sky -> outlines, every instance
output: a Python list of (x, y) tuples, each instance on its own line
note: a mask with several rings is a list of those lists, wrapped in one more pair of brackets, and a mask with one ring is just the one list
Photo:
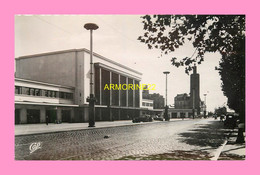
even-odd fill
[[(195, 50), (190, 43), (186, 43), (183, 47), (181, 47), (171, 54), (161, 56), (160, 50), (148, 49), (146, 45), (138, 41), (137, 38), (144, 33), (142, 21), (139, 15), (15, 15), (15, 57), (63, 50), (85, 48), (90, 50), (90, 32), (82, 27), (87, 23), (95, 23), (100, 27), (93, 32), (93, 51), (105, 57), (120, 63), (136, 70), (142, 73), (142, 84), (155, 84), (155, 90), (149, 93), (159, 93), (165, 97), (166, 78), (163, 72), (170, 71), (168, 78), (168, 104), (174, 104), (174, 97), (178, 94), (186, 93), (189, 94), (190, 88), (190, 77), (185, 72), (184, 67), (177, 68), (171, 65), (171, 58), (175, 57), (179, 59), (191, 56)], [(221, 81), (218, 72), (214, 69), (219, 63), (221, 57), (219, 53), (206, 53), (205, 60), (202, 64), (197, 66), (197, 71), (200, 75), (200, 98), (204, 101), (206, 96), (207, 111), (214, 111), (215, 108), (226, 106), (227, 100), (221, 89)]]

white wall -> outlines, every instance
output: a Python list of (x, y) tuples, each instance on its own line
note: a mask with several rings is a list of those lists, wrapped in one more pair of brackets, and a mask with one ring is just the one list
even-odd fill
[(21, 78), (49, 83), (57, 84), (66, 86), (70, 86), (75, 87), (75, 68), (76, 64), (75, 59), (75, 52), (58, 52), (55, 54), (43, 54), (23, 57), (16, 59), (16, 76), (17, 78)]

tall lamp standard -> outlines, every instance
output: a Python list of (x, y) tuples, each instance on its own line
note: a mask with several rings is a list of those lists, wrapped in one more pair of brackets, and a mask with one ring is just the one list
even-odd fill
[(90, 30), (90, 95), (87, 99), (87, 102), (89, 102), (89, 127), (95, 127), (95, 104), (96, 100), (94, 94), (94, 90), (93, 73), (93, 43), (93, 39), (92, 34), (94, 29), (95, 30), (99, 28), (98, 25), (97, 25), (93, 23), (86, 23), (84, 26), (84, 27), (86, 30)]
[(193, 119), (195, 119), (195, 90), (196, 89), (192, 88), (192, 107)]
[(204, 118), (206, 118), (206, 111), (207, 113), (206, 106), (206, 98), (207, 94), (205, 92), (204, 96), (205, 100), (204, 101), (205, 108), (204, 109)]
[(168, 112), (167, 99), (167, 75), (171, 72), (168, 71), (164, 71), (166, 72), (162, 72), (166, 75), (166, 103), (164, 116), (166, 121), (169, 121)]

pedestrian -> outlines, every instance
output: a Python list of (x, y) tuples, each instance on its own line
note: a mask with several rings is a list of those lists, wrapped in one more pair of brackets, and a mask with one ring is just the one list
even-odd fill
[(46, 125), (48, 125), (49, 120), (48, 122), (49, 119), (47, 115), (46, 118)]

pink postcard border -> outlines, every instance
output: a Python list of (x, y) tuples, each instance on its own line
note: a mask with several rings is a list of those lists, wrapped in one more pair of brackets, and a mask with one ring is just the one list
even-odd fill
[[(75, 1), (56, 1), (52, 0), (38, 1), (27, 0), (21, 1), (10, 0), (1, 5), (1, 46), (2, 50), (1, 65), (1, 98), (1, 128), (1, 171), (10, 174), (65, 174), (118, 174), (122, 175), (133, 174), (209, 174), (227, 174), (231, 173), (235, 175), (248, 173), (253, 174), (257, 174), (259, 158), (259, 145), (258, 140), (259, 136), (258, 132), (259, 118), (256, 111), (259, 97), (258, 89), (259, 61), (258, 46), (259, 36), (257, 32), (259, 28), (257, 2), (251, 0), (240, 2), (236, 0), (228, 1), (221, 0), (217, 1), (206, 1), (202, 0), (194, 1), (178, 1), (164, 0), (160, 1), (142, 0), (123, 1), (118, 0), (104, 1), (97, 0), (93, 1), (73, 0)], [(246, 160), (244, 161), (15, 161), (14, 157), (14, 53), (14, 17), (17, 14), (246, 14), (246, 50), (246, 113), (247, 127)]]

